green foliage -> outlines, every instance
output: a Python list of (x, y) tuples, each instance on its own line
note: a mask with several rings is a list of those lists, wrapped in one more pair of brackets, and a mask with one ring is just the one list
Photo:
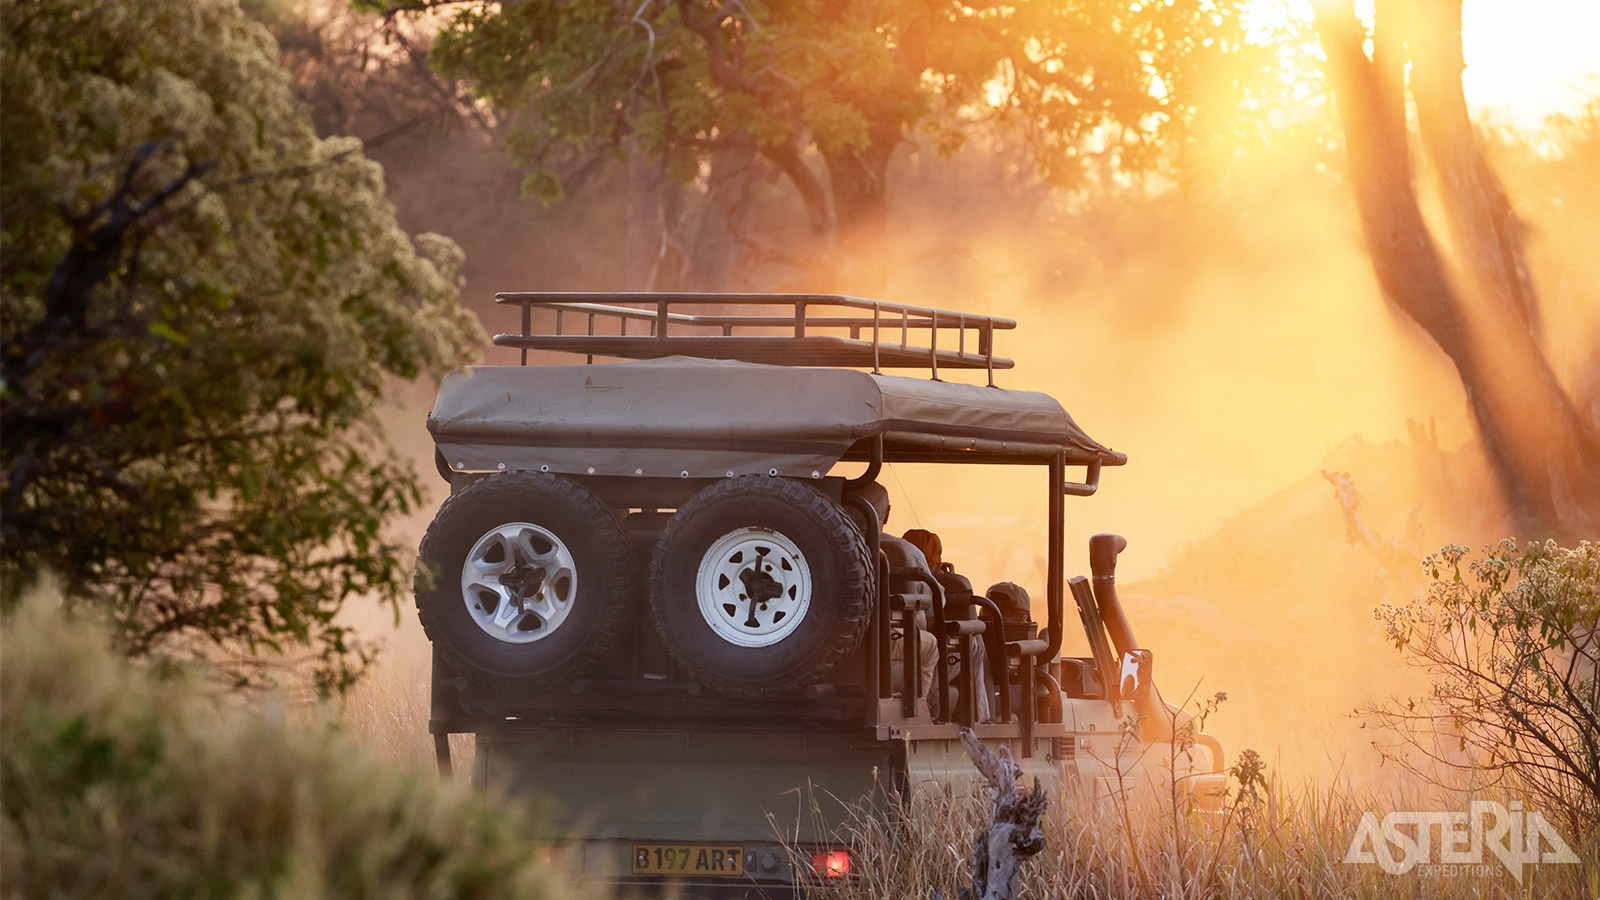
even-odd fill
[(1551, 542), (1522, 546), (1507, 539), (1473, 559), (1465, 546), (1453, 545), (1427, 557), (1422, 565), (1432, 580), (1421, 598), (1404, 606), (1384, 605), (1375, 613), (1407, 664), (1424, 670), (1432, 680), (1431, 694), (1370, 708), (1365, 713), (1400, 734), (1401, 744), (1383, 749), (1389, 756), (1415, 768), (1440, 764), (1498, 782), (1506, 778), (1565, 816), (1569, 826), (1580, 833), (1600, 832), (1600, 562), (1600, 543), (1584, 542), (1569, 550)]
[(0, 657), (0, 799), (0, 860), (8, 896), (162, 898), (536, 898), (562, 895), (531, 849), (539, 834), (518, 811), (492, 808), (482, 795), (380, 763), (354, 738), (327, 724), (295, 725), (218, 699), (185, 673), (160, 675), (109, 651), (107, 630), (91, 616), (64, 616), (58, 602), (37, 590), (4, 617), (5, 651)]
[(112, 610), (127, 649), (143, 652), (185, 636), (240, 644), (250, 650), (309, 643), (321, 657), (323, 687), (346, 685), (359, 658), (333, 619), (347, 596), (367, 594), (393, 605), (404, 589), (403, 552), (384, 535), (383, 523), (418, 501), (416, 474), (376, 440), (374, 409), (388, 380), (446, 368), (469, 355), (481, 332), (458, 304), (460, 250), (442, 236), (406, 237), (385, 197), (382, 172), (352, 139), (320, 140), (295, 102), (271, 37), (231, 0), (100, 2), (90, 0), (7, 1), (3, 6), (0, 218), (0, 308), (3, 547), (0, 564), (11, 597), (35, 571), (52, 570), (65, 580), (70, 596), (89, 597)]
[[(975, 120), (1000, 120), (1028, 138), (1046, 178), (1064, 186), (1078, 183), (1095, 156), (1109, 157), (1120, 172), (1146, 172), (1170, 161), (1203, 109), (1234, 110), (1252, 72), (1265, 71), (1272, 61), (1246, 42), (1240, 3), (1230, 0), (1189, 3), (1088, 0), (992, 4), (912, 0), (867, 4), (812, 0), (796, 3), (651, 2), (623, 7), (594, 0), (567, 3), (473, 4), (454, 12), (434, 48), (434, 62), (444, 73), (468, 79), (476, 91), (517, 125), (512, 151), (541, 170), (631, 140), (681, 180), (693, 179), (716, 148), (749, 141), (773, 157), (812, 145), (834, 164), (875, 147), (886, 157), (906, 133), (924, 132), (942, 153), (957, 150)], [(780, 162), (792, 179), (795, 166)]]

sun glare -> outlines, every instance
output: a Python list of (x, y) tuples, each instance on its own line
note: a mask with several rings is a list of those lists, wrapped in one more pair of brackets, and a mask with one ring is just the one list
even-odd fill
[(1600, 53), (1594, 41), (1600, 34), (1600, 5), (1588, 0), (1467, 0), (1464, 9), (1463, 38), (1467, 67), (1463, 77), (1467, 98), (1476, 106), (1528, 128), (1539, 125), (1547, 116), (1577, 108), (1586, 96), (1600, 90)]
[[(1600, 4), (1589, 0), (1465, 0), (1463, 11), (1463, 47), (1467, 66), (1462, 78), (1467, 99), (1476, 110), (1522, 128), (1538, 128), (1549, 115), (1576, 110), (1588, 96), (1600, 91), (1600, 52), (1594, 40), (1600, 33)], [(1247, 19), (1255, 30), (1281, 24), (1288, 17), (1307, 19), (1313, 14), (1311, 0), (1254, 0)], [(1360, 16), (1371, 17), (1372, 0), (1356, 0), (1353, 7)]]

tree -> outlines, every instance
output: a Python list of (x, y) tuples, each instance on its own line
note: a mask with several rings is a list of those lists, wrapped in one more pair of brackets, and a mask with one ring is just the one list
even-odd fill
[[(1522, 222), (1483, 153), (1469, 118), (1462, 88), (1461, 0), (1379, 0), (1371, 28), (1363, 26), (1344, 3), (1328, 2), (1316, 8), (1316, 19), (1343, 125), (1352, 185), (1373, 268), (1382, 292), (1418, 323), (1455, 365), (1500, 489), (1521, 531), (1531, 535), (1587, 536), (1600, 532), (1600, 423), (1588, 418), (1564, 390), (1540, 345), (1538, 296), (1525, 261)], [(1432, 169), (1446, 224), (1447, 241), (1438, 240), (1423, 214), (1412, 175), (1411, 136), (1406, 109), (1407, 90), (1415, 106), (1417, 130)]]
[(384, 21), (341, 0), (240, 0), (244, 13), (265, 25), (279, 46), (279, 59), (319, 135), (353, 135), (361, 138), (366, 156), (379, 159), (378, 151), (411, 136), (434, 137), (458, 129), (493, 131), (484, 111), (474, 107), (463, 86), (440, 77), (428, 62), (433, 30), (428, 22)]
[[(456, 11), (435, 46), (435, 63), (447, 74), (464, 78), (501, 114), (516, 121), (510, 148), (533, 167), (526, 190), (545, 198), (560, 197), (567, 182), (612, 155), (640, 156), (658, 163), (669, 181), (720, 180), (724, 169), (743, 171), (752, 153), (783, 174), (803, 202), (811, 229), (847, 284), (881, 282), (890, 160), (920, 130), (944, 153), (956, 149), (975, 120), (997, 119), (1028, 137), (1042, 171), (1056, 184), (1074, 185), (1098, 156), (1122, 173), (1159, 169), (1207, 101), (1229, 109), (1241, 72), (1235, 60), (1246, 53), (1239, 2), (1138, 3), (1121, 0), (995, 4), (924, 0), (858, 4), (822, 0), (793, 4), (666, 0), (629, 4), (582, 0), (573, 3), (475, 4)], [(824, 173), (812, 168), (809, 152), (821, 157)], [(452, 0), (419, 4), (436, 9)]]
[(1378, 749), (1425, 778), (1438, 779), (1440, 770), (1463, 770), (1495, 784), (1508, 779), (1560, 814), (1577, 835), (1600, 830), (1600, 564), (1600, 544), (1585, 542), (1566, 550), (1551, 542), (1521, 547), (1507, 540), (1470, 561), (1467, 547), (1454, 545), (1428, 557), (1423, 564), (1432, 580), (1419, 600), (1402, 607), (1384, 605), (1376, 613), (1406, 664), (1427, 673), (1433, 685), (1430, 694), (1366, 708), (1366, 717), (1398, 733), (1400, 744)]
[(0, 571), (11, 599), (34, 572), (54, 571), (71, 597), (110, 608), (130, 652), (145, 652), (189, 639), (236, 642), (251, 650), (309, 644), (320, 656), (323, 687), (346, 684), (361, 659), (334, 618), (347, 597), (369, 595), (393, 605), (404, 590), (405, 553), (383, 532), (386, 520), (420, 499), (415, 471), (377, 441), (374, 410), (388, 381), (445, 367), (470, 354), (481, 333), (457, 303), (459, 250), (439, 235), (410, 238), (396, 226), (379, 170), (351, 139), (320, 140), (296, 105), (270, 35), (243, 16), (235, 0), (99, 2), (91, 0), (4, 3), (0, 152), (4, 255), (0, 262), (0, 467)]

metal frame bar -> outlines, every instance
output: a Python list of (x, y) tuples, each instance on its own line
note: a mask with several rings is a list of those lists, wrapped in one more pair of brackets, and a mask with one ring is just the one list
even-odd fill
[[(1047, 549), (1047, 616), (1050, 630), (1049, 645), (1045, 658), (1052, 659), (1058, 654), (1063, 641), (1064, 584), (1065, 480), (1066, 458), (1064, 453), (1058, 453), (1050, 463), (1049, 470)], [(1097, 476), (1099, 467), (1097, 462), (1093, 467)]]
[(877, 562), (876, 588), (873, 606), (871, 610), (863, 676), (864, 695), (870, 700), (867, 706), (868, 726), (879, 725), (881, 710), (878, 700), (890, 693), (893, 681), (888, 667), (888, 609), (889, 577), (887, 563), (880, 551), (882, 531), (875, 508), (863, 496), (847, 493), (844, 497), (845, 504), (857, 510), (867, 524), (867, 542), (871, 559)]
[[(1022, 755), (1031, 755), (1036, 726), (1041, 724), (1041, 710), (1036, 693), (1041, 684), (1059, 696), (1059, 686), (1045, 668), (1060, 653), (1065, 631), (1065, 499), (1078, 484), (1066, 480), (1067, 453), (1060, 450), (1047, 464), (1047, 612), (1044, 630), (1038, 639), (1011, 641), (1004, 640), (1004, 619), (993, 600), (979, 595), (972, 597), (984, 626), (982, 632), (999, 696), (1001, 722), (1010, 723), (1013, 712), (1023, 741)], [(946, 691), (950, 683), (946, 642), (950, 629), (945, 617), (943, 588), (937, 580), (914, 569), (880, 569), (879, 605), (865, 685), (872, 724), (881, 724), (881, 701), (892, 696), (887, 644), (890, 630), (897, 623), (907, 643), (903, 657), (904, 690), (898, 706), (900, 715), (908, 721), (916, 715), (915, 701), (926, 691), (920, 680), (915, 609), (903, 604), (898, 624), (894, 619), (887, 582), (890, 575), (927, 583), (934, 593), (930, 630), (939, 638), (941, 651), (936, 667), (935, 682)], [(942, 724), (973, 718), (970, 712), (943, 708), (943, 703), (933, 723)], [(1016, 710), (1012, 708), (1010, 688), (1013, 681), (1021, 688)], [(1099, 622), (1099, 606), (1091, 606), (1092, 621)], [(848, 501), (865, 506), (865, 501), (851, 495)], [(874, 445), (872, 456), (878, 458), (882, 451)], [(1090, 626), (1090, 616), (1085, 616), (1085, 628)], [(1016, 668), (1014, 680), (1011, 671), (1014, 659)], [(970, 705), (972, 692), (965, 694)]]
[[(941, 691), (947, 691), (949, 684), (949, 669), (944, 643), (946, 622), (944, 617), (945, 597), (942, 585), (930, 574), (911, 569), (907, 570), (897, 570), (893, 573), (928, 586), (933, 595), (932, 606), (930, 610), (931, 630), (939, 644), (939, 652), (935, 668), (935, 682)], [(916, 645), (906, 644), (905, 655), (908, 660), (914, 657), (920, 682), (920, 636)], [(936, 723), (951, 721), (950, 710), (946, 709), (945, 696), (940, 696), (940, 703), (934, 717)], [(909, 617), (909, 628), (915, 628), (915, 616), (913, 612)], [(927, 693), (926, 688), (919, 683), (918, 698)]]
[(1011, 715), (1010, 690), (1010, 667), (1004, 639), (1004, 618), (995, 602), (987, 597), (974, 593), (974, 601), (980, 608), (980, 620), (986, 611), (992, 616), (992, 621), (985, 619), (985, 649), (996, 686), (1000, 705), (999, 713), (1001, 722), (1009, 724)]
[(1112, 704), (1114, 715), (1120, 719), (1122, 714), (1120, 692), (1116, 674), (1116, 666), (1102, 618), (1097, 599), (1091, 591), (1074, 591), (1078, 601), (1080, 614), (1102, 684), (1104, 698)]
[[(583, 354), (590, 363), (595, 356), (618, 358), (651, 358), (678, 353), (787, 365), (870, 366), (876, 374), (886, 367), (929, 369), (932, 380), (940, 380), (939, 367), (985, 369), (991, 387), (995, 368), (1011, 368), (1012, 360), (994, 356), (993, 331), (1015, 329), (1012, 319), (841, 295), (820, 294), (504, 292), (496, 295), (496, 303), (521, 306), (522, 334), (496, 334), (495, 344), (518, 348), (525, 366), (529, 349)], [(673, 312), (672, 304), (718, 304), (735, 307), (793, 307), (788, 314)], [(885, 353), (883, 312), (899, 315), (898, 353)], [(535, 333), (531, 316), (534, 308), (555, 310), (554, 333)], [(586, 315), (589, 324), (587, 336), (565, 333), (561, 316), (568, 312)], [(617, 333), (595, 334), (596, 316), (618, 320)], [(939, 331), (957, 331), (955, 350), (939, 349)], [(650, 321), (649, 335), (627, 335), (628, 321)], [(928, 331), (930, 338), (927, 348), (909, 344), (911, 330)], [(816, 314), (812, 308), (870, 311), (871, 315)], [(736, 334), (735, 329), (785, 329), (789, 334)], [(977, 351), (967, 350), (966, 331), (977, 333)], [(816, 333), (843, 329), (849, 336)], [(869, 325), (873, 333), (870, 342), (861, 336)], [(711, 329), (714, 333), (684, 333), (693, 329)], [(649, 308), (621, 305), (626, 303), (649, 304)]]
[[(874, 619), (877, 630), (874, 637), (878, 658), (876, 691), (871, 695), (879, 701), (892, 697), (892, 667), (890, 642), (891, 638), (890, 569), (886, 559), (880, 553), (878, 569), (878, 586), (877, 609)], [(875, 719), (881, 718), (881, 703), (878, 713), (874, 713)]]

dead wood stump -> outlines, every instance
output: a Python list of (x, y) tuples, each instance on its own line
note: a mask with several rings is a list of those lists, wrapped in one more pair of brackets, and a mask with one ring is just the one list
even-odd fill
[(997, 753), (981, 743), (970, 729), (962, 728), (961, 739), (968, 754), (991, 787), (992, 807), (990, 822), (977, 830), (973, 853), (972, 887), (959, 889), (959, 900), (1014, 900), (1017, 880), (1022, 862), (1042, 851), (1047, 843), (1041, 825), (1048, 797), (1035, 776), (1031, 792), (1019, 792), (1017, 781), (1023, 773), (1012, 757), (1008, 746), (1002, 745)]

